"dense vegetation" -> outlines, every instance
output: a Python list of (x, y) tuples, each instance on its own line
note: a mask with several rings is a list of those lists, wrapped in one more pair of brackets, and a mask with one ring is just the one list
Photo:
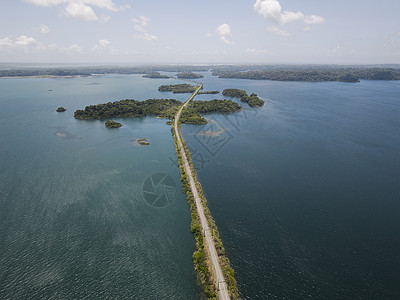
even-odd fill
[(174, 85), (163, 85), (158, 88), (159, 91), (162, 92), (168, 92), (172, 91), (174, 93), (191, 93), (195, 92), (197, 88), (195, 85), (187, 84), (176, 84)]
[(58, 107), (56, 110), (56, 112), (62, 112), (66, 111), (66, 108), (62, 107)]
[(103, 119), (115, 117), (139, 117), (149, 115), (159, 115), (171, 109), (176, 110), (182, 103), (179, 101), (172, 99), (149, 99), (145, 101), (139, 101), (127, 99), (124, 100), (95, 105), (86, 106), (84, 110), (79, 110), (75, 111), (74, 116), (77, 119)]
[(199, 91), (198, 94), (217, 94), (220, 92), (218, 91)]
[(259, 107), (263, 106), (265, 102), (256, 95), (258, 94), (253, 93), (249, 96), (246, 92), (246, 91), (238, 89), (226, 89), (221, 93), (225, 96), (240, 98), (240, 101), (243, 102), (247, 103), (252, 107)]
[(105, 127), (110, 128), (118, 128), (123, 126), (124, 125), (120, 123), (112, 120), (109, 120), (105, 122)]
[(207, 123), (207, 120), (200, 115), (214, 112), (227, 113), (238, 112), (242, 108), (237, 103), (231, 100), (219, 100), (215, 99), (210, 101), (194, 101), (190, 102), (187, 106), (182, 112), (180, 119), (181, 123), (199, 125)]
[(190, 72), (182, 72), (184, 73), (180, 73), (176, 74), (176, 77), (180, 79), (196, 79), (205, 77), (203, 75)]
[(143, 75), (143, 77), (147, 78), (162, 79), (166, 79), (171, 77), (164, 75), (163, 75), (158, 72), (154, 71), (152, 72), (150, 72), (145, 75)]
[(297, 67), (293, 66), (292, 68), (269, 68), (263, 67), (262, 69), (250, 70), (237, 70), (234, 68), (222, 68), (213, 71), (213, 75), (223, 78), (251, 79), (258, 80), (291, 81), (303, 81), (314, 82), (329, 81), (352, 82), (359, 82), (360, 79), (371, 80), (400, 80), (400, 70), (391, 68), (369, 68), (351, 67), (343, 68), (313, 67), (315, 68)]
[[(124, 100), (95, 105), (86, 106), (84, 110), (79, 110), (75, 111), (74, 116), (77, 119), (100, 119), (130, 117), (139, 117), (149, 115), (155, 115), (162, 118), (173, 119), (178, 109), (182, 104), (182, 102), (172, 99), (149, 99), (145, 101), (139, 101), (126, 99)], [(191, 124), (206, 124), (207, 122), (200, 114), (215, 112), (219, 112), (226, 113), (239, 111), (241, 108), (237, 103), (231, 100), (212, 100), (210, 101), (194, 101), (189, 104), (182, 113), (181, 120), (182, 123)]]

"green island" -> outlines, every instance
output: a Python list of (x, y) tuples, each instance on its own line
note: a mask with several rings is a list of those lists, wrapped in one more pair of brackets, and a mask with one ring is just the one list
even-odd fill
[(171, 77), (164, 75), (163, 75), (158, 72), (154, 71), (148, 73), (142, 76), (146, 78), (161, 79), (167, 79)]
[(180, 79), (196, 79), (205, 77), (203, 75), (190, 72), (184, 72), (176, 74), (176, 77)]
[(198, 88), (194, 85), (188, 84), (177, 84), (173, 85), (163, 85), (158, 88), (158, 91), (163, 92), (183, 93), (192, 93)]
[(218, 91), (200, 91), (202, 92), (198, 92), (198, 94), (217, 94), (220, 92)]
[[(109, 102), (105, 104), (92, 105), (86, 106), (84, 110), (76, 110), (73, 116), (77, 119), (85, 120), (96, 119), (121, 118), (141, 117), (149, 115), (153, 115), (160, 118), (173, 119), (182, 102), (172, 99), (150, 99), (143, 101), (139, 101), (130, 99), (120, 100), (121, 101)], [(200, 115), (214, 112), (229, 113), (240, 111), (241, 107), (237, 103), (231, 100), (219, 100), (215, 99), (210, 101), (194, 101), (189, 104), (182, 114), (181, 119), (182, 123), (197, 125), (206, 124), (207, 120)], [(173, 123), (168, 123), (166, 124), (170, 125)]]
[(259, 107), (263, 106), (265, 102), (256, 95), (258, 94), (253, 93), (249, 96), (246, 92), (246, 91), (238, 89), (224, 89), (222, 93), (225, 96), (240, 98), (240, 101), (243, 102), (247, 103), (252, 107)]
[(146, 138), (142, 138), (135, 140), (139, 143), (137, 144), (144, 145), (150, 145), (150, 144)]
[(58, 107), (56, 110), (56, 112), (63, 112), (67, 110), (66, 108), (62, 107)]
[(118, 128), (123, 126), (124, 125), (120, 123), (112, 120), (109, 120), (105, 122), (105, 127), (110, 128)]

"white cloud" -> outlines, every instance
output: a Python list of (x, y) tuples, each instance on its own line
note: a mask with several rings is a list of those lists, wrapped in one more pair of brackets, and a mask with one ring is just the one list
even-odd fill
[(130, 7), (128, 5), (117, 7), (113, 1), (114, 0), (24, 0), (27, 2), (34, 4), (34, 5), (48, 7), (53, 6), (64, 5), (64, 12), (67, 16), (79, 19), (86, 21), (95, 21), (99, 20), (104, 21), (108, 21), (109, 15), (104, 18), (99, 18), (95, 12), (94, 13), (93, 7), (110, 11), (116, 11), (124, 9)]
[(14, 40), (10, 39), (9, 37), (1, 38), (0, 41), (0, 48), (6, 50), (17, 50), (27, 51), (29, 47), (35, 46), (37, 43), (36, 39), (32, 37), (29, 37), (25, 35), (20, 35), (19, 37)]
[(16, 39), (15, 44), (19, 46), (30, 46), (36, 44), (36, 39), (32, 37), (28, 37), (24, 35), (22, 35)]
[(308, 26), (303, 27), (303, 31), (307, 31), (305, 32), (311, 31), (311, 27), (307, 25)]
[(146, 29), (150, 21), (150, 18), (143, 16), (138, 17), (140, 18), (134, 18), (130, 20), (135, 24), (134, 27), (135, 31), (140, 32), (134, 35), (134, 39), (142, 39), (147, 41), (156, 40), (158, 39), (158, 37), (154, 35), (148, 33)]
[(103, 47), (107, 47), (110, 43), (109, 41), (105, 39), (101, 39), (100, 41), (99, 39), (99, 45)]
[(267, 28), (268, 32), (272, 33), (276, 35), (284, 36), (288, 36), (292, 35), (288, 32), (275, 26), (272, 26)]
[(65, 10), (67, 16), (68, 16), (86, 21), (94, 21), (98, 20), (98, 17), (90, 6), (83, 4), (85, 3), (77, 2), (72, 2), (67, 5), (67, 6)]
[(76, 44), (74, 44), (69, 47), (63, 47), (59, 48), (59, 52), (63, 54), (76, 54), (74, 53), (82, 54), (83, 52), (83, 51), (82, 47)]
[(228, 41), (228, 37), (232, 37), (232, 32), (230, 27), (228, 24), (224, 23), (216, 28), (216, 31), (217, 33), (220, 37), (221, 41), (227, 44), (232, 44), (234, 43), (229, 40)]
[(40, 25), (39, 29), (41, 33), (45, 34), (50, 32), (50, 31), (49, 27), (43, 24), (41, 25)]
[[(322, 17), (317, 15), (305, 15), (300, 11), (295, 12), (291, 11), (283, 11), (279, 1), (277, 0), (257, 0), (253, 6), (254, 10), (259, 14), (264, 16), (265, 19), (277, 25), (284, 25), (289, 23), (300, 22), (310, 25), (323, 23), (326, 20)], [(282, 35), (290, 35), (288, 32), (277, 29), (277, 27), (270, 27), (269, 31), (275, 34)], [(305, 28), (310, 28), (309, 26)]]

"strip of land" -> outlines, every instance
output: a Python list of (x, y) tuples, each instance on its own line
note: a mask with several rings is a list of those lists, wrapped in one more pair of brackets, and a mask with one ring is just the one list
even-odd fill
[(199, 86), (190, 97), (180, 108), (175, 116), (173, 128), (176, 139), (176, 144), (181, 155), (181, 160), (187, 180), (188, 180), (191, 192), (195, 201), (197, 214), (200, 220), (201, 231), (203, 232), (204, 236), (203, 243), (204, 241), (204, 247), (210, 260), (212, 265), (214, 284), (218, 291), (219, 299), (231, 299), (229, 294), (228, 287), (222, 272), (215, 245), (213, 236), (209, 227), (209, 223), (205, 214), (204, 211), (201, 197), (199, 196), (199, 192), (196, 186), (195, 176), (192, 172), (182, 141), (180, 130), (180, 125), (179, 121), (182, 111), (197, 94), (202, 88), (202, 84), (199, 84)]

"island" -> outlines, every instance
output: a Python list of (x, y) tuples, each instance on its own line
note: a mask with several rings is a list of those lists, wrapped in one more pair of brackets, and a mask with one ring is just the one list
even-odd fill
[[(180, 101), (173, 99), (150, 99), (143, 101), (139, 101), (131, 99), (126, 99), (110, 103), (86, 106), (84, 110), (78, 110), (74, 112), (74, 118), (83, 120), (96, 119), (121, 118), (141, 117), (151, 115), (172, 120), (182, 103)], [(241, 109), (240, 105), (231, 100), (220, 100), (216, 99), (209, 101), (194, 101), (189, 104), (182, 113), (181, 120), (182, 123), (198, 125), (206, 124), (207, 120), (200, 115), (214, 112), (229, 113), (236, 112)], [(172, 123), (166, 122), (170, 125)]]
[(56, 112), (65, 112), (67, 109), (63, 107), (58, 107), (56, 110)]
[(174, 93), (191, 93), (195, 92), (197, 88), (195, 85), (187, 84), (176, 84), (174, 85), (163, 85), (158, 88), (158, 91), (163, 92), (170, 92), (172, 91)]
[(366, 80), (400, 80), (400, 70), (396, 68), (366, 67), (346, 66), (335, 66), (323, 65), (319, 66), (311, 65), (286, 66), (282, 65), (276, 66), (258, 65), (260, 66), (218, 66), (213, 69), (213, 75), (222, 78), (249, 79), (256, 80), (289, 81), (320, 82), (329, 81), (346, 82), (355, 83), (360, 82), (361, 79)]
[(196, 79), (205, 77), (203, 75), (190, 72), (184, 72), (176, 74), (176, 77), (180, 79)]
[(139, 143), (137, 144), (144, 145), (150, 145), (150, 144), (146, 138), (142, 138), (135, 140)]
[(198, 94), (217, 94), (220, 92), (218, 91), (202, 91), (200, 92), (196, 93)]
[(258, 94), (253, 93), (249, 96), (246, 92), (246, 91), (238, 89), (224, 89), (222, 93), (225, 96), (240, 98), (240, 101), (243, 102), (247, 103), (252, 107), (259, 107), (263, 106), (265, 102), (256, 95)]
[(110, 128), (118, 128), (123, 126), (124, 125), (120, 123), (112, 120), (109, 120), (105, 122), (105, 127)]
[(171, 77), (164, 75), (163, 75), (158, 72), (154, 71), (152, 72), (150, 72), (142, 76), (146, 78), (161, 79), (167, 79)]

